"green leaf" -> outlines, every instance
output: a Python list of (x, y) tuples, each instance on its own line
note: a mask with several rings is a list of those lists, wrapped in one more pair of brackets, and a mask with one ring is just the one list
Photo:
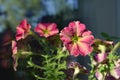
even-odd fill
[(109, 35), (107, 33), (103, 32), (100, 34), (105, 38), (109, 38)]

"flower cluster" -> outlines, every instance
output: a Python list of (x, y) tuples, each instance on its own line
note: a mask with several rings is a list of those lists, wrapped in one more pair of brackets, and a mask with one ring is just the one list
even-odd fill
[[(27, 65), (26, 63), (25, 65), (27, 69), (28, 68), (32, 69), (34, 73), (30, 74), (33, 76), (38, 80), (64, 80), (62, 79), (68, 80), (72, 80), (76, 79), (78, 74), (82, 73), (86, 74), (90, 74), (89, 77), (90, 80), (95, 79), (102, 80), (106, 80), (111, 77), (115, 79), (120, 79), (120, 63), (119, 56), (115, 54), (117, 53), (116, 50), (120, 47), (120, 43), (116, 44), (112, 41), (105, 41), (98, 39), (94, 39), (94, 36), (93, 36), (91, 31), (86, 28), (85, 24), (81, 23), (80, 21), (76, 21), (70, 22), (68, 26), (63, 28), (60, 32), (58, 28), (56, 23), (38, 23), (34, 30), (31, 29), (31, 25), (28, 23), (26, 19), (25, 19), (17, 26), (16, 31), (16, 40), (12, 40), (12, 50), (13, 52), (12, 56), (14, 60), (13, 65), (14, 70), (16, 71), (19, 66), (20, 66), (18, 61), (19, 59), (26, 60)], [(89, 56), (91, 61), (91, 71), (88, 71), (82, 64), (81, 66), (79, 62), (73, 61), (67, 61), (66, 59), (71, 56), (78, 57), (79, 55), (84, 57), (85, 56)], [(37, 60), (38, 55), (39, 56), (40, 62), (38, 61), (34, 61), (34, 56)]]
[[(95, 74), (95, 76), (97, 79), (98, 80), (116, 80), (120, 79), (120, 64), (119, 60), (120, 60), (118, 55), (114, 55), (117, 53), (116, 50), (120, 44), (120, 43), (119, 43), (114, 46), (114, 45), (113, 41), (103, 41), (99, 39), (95, 39), (97, 40), (93, 40), (95, 41), (93, 47), (94, 48), (93, 53), (94, 53), (91, 57), (92, 64), (91, 62), (92, 67), (91, 74)], [(89, 76), (92, 77), (94, 76)]]

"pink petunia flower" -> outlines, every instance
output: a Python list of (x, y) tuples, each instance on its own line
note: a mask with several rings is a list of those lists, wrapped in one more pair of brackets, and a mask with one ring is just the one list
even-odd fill
[(34, 30), (36, 32), (41, 36), (47, 37), (46, 38), (57, 34), (59, 31), (57, 28), (57, 25), (54, 23), (39, 23)]
[(30, 32), (31, 25), (27, 23), (27, 20), (25, 19), (20, 23), (21, 24), (17, 26), (16, 31), (17, 35), (16, 33), (16, 39), (17, 41), (21, 39), (24, 39), (26, 36), (27, 38), (27, 36)]
[(96, 62), (100, 63), (104, 61), (107, 57), (107, 53), (100, 53), (96, 54), (94, 58)]
[(117, 79), (120, 79), (120, 67), (116, 67), (118, 68), (115, 68), (112, 70), (110, 72), (113, 77)]
[(13, 55), (12, 53), (13, 61), (13, 68), (16, 72), (17, 69), (16, 69), (18, 65), (16, 56), (17, 52), (17, 45), (16, 41), (12, 41), (12, 49)]
[(64, 44), (70, 53), (72, 55), (76, 56), (81, 55), (85, 56), (92, 52), (92, 48), (91, 45), (93, 44), (94, 38), (91, 31), (87, 30), (85, 25), (81, 23), (78, 21), (74, 21), (70, 23), (68, 27), (66, 27), (61, 31), (60, 36), (61, 39)]
[(95, 78), (96, 76), (97, 80), (103, 80), (103, 76), (104, 78), (103, 74), (98, 71), (95, 73)]
[(120, 59), (119, 59), (115, 61), (114, 62), (115, 66), (114, 67), (110, 72), (113, 77), (117, 79), (120, 79)]

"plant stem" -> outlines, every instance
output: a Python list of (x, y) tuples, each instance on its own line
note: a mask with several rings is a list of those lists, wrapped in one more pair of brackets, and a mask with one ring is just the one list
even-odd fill
[[(42, 41), (44, 40), (41, 40), (39, 36), (37, 35), (32, 31), (29, 33), (37, 40), (41, 47), (42, 46), (44, 49), (45, 53), (50, 53), (50, 51), (48, 47), (48, 45), (44, 44), (46, 43)], [(42, 37), (41, 36), (41, 38), (42, 38)]]

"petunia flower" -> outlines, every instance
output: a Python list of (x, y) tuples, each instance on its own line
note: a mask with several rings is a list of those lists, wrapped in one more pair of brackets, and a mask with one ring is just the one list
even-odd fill
[(17, 45), (16, 41), (12, 41), (12, 49), (13, 55), (12, 53), (13, 63), (13, 68), (16, 72), (17, 69), (16, 69), (18, 65), (16, 56), (17, 52)]
[(29, 35), (31, 26), (32, 25), (28, 24), (26, 19), (25, 19), (20, 23), (21, 24), (17, 26), (16, 31), (16, 39), (17, 41), (21, 39), (23, 39)]
[(87, 30), (85, 25), (81, 23), (78, 21), (74, 21), (70, 23), (69, 23), (68, 27), (66, 27), (61, 31), (60, 36), (61, 39), (64, 44), (69, 52), (70, 52), (70, 54), (76, 57), (76, 56), (81, 55), (85, 56), (92, 52), (92, 48), (91, 45), (93, 44), (94, 38), (91, 31)]
[(76, 74), (81, 73), (87, 74), (88, 72), (88, 70), (86, 69), (87, 68), (81, 65), (77, 62), (72, 62), (74, 61), (70, 62), (68, 65), (68, 68), (73, 68), (74, 70), (74, 75), (78, 75)]
[(99, 53), (95, 55), (94, 58), (96, 62), (100, 63), (104, 61), (107, 57), (107, 53)]
[(115, 68), (112, 70), (110, 72), (113, 77), (117, 79), (120, 79), (120, 67), (116, 67), (118, 68)]
[(57, 34), (59, 31), (57, 28), (57, 25), (54, 23), (39, 23), (34, 30), (36, 32), (41, 36), (47, 37), (46, 38)]
[(117, 79), (120, 79), (120, 59), (119, 59), (115, 61), (114, 62), (115, 66), (114, 67), (110, 72), (113, 77)]
[(95, 76), (97, 79), (98, 80), (103, 80), (103, 76), (104, 78), (103, 74), (98, 71), (96, 71)]
[(80, 73), (87, 74), (88, 72), (88, 71), (85, 67), (81, 65), (77, 62), (72, 61), (68, 64), (67, 65), (67, 69), (63, 72), (65, 72), (66, 76), (65, 80), (72, 80), (77, 77), (78, 74)]

